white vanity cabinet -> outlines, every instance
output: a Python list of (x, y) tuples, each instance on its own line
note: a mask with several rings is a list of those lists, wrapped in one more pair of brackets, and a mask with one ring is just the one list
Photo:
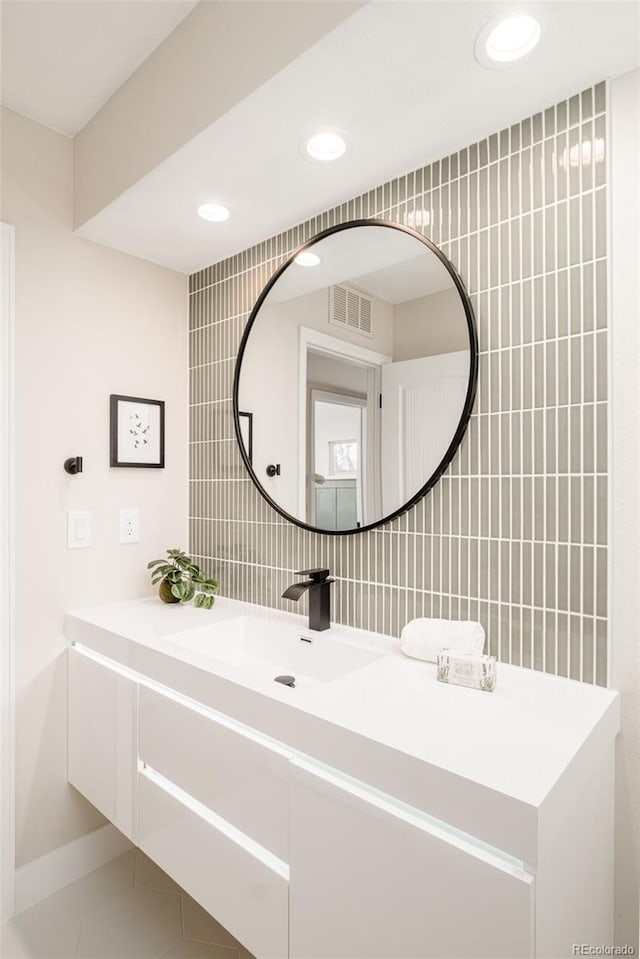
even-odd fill
[[(619, 727), (619, 705), (616, 693), (504, 665), (499, 689), (494, 695), (438, 684), (430, 667), (388, 654), (332, 683), (286, 688), (268, 681), (244, 682), (238, 671), (198, 651), (163, 637), (170, 616), (183, 626), (190, 614), (137, 602), (68, 617), (69, 655), (69, 781), (259, 959), (557, 959), (570, 954), (571, 944), (612, 942), (614, 743)], [(244, 605), (221, 599), (215, 615), (244, 613)]]
[(477, 959), (531, 959), (534, 955), (534, 879), (519, 867), (409, 808), (332, 772), (294, 761), (291, 770), (290, 843), (290, 956), (294, 959), (437, 959), (444, 957), (473, 957)]

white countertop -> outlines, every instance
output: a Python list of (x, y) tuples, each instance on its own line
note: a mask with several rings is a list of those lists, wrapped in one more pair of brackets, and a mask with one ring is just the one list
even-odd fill
[[(295, 748), (388, 792), (528, 862), (536, 861), (538, 820), (542, 807), (571, 766), (572, 776), (609, 748), (619, 729), (619, 697), (614, 691), (499, 662), (497, 689), (493, 694), (436, 682), (436, 665), (409, 659), (400, 652), (398, 639), (338, 625), (314, 636), (319, 644), (326, 638), (375, 649), (383, 654), (376, 661), (335, 680), (292, 689), (258, 678), (247, 677), (238, 667), (215, 659), (215, 626), (238, 616), (261, 617), (276, 625), (308, 632), (306, 618), (220, 597), (211, 611), (185, 606), (163, 604), (155, 597), (69, 612), (64, 625), (67, 638), (228, 714)], [(198, 652), (183, 645), (185, 634), (205, 628), (210, 636), (210, 650)]]

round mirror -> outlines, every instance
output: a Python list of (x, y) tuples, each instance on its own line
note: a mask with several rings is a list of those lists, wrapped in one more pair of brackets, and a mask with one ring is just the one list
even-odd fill
[(277, 271), (258, 298), (242, 338), (234, 379), (234, 411), (236, 431), (245, 464), (260, 492), (278, 512), (300, 526), (327, 533), (349, 533), (374, 527), (409, 508), (434, 485), (452, 458), (464, 434), (474, 400), (477, 377), (477, 339), (472, 308), (460, 278), (441, 251), (417, 232), (398, 224), (373, 220), (346, 223), (319, 234)]

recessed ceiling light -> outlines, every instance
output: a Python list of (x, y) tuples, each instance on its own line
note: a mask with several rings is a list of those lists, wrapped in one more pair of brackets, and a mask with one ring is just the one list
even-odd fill
[(230, 216), (230, 212), (228, 208), (221, 204), (215, 203), (206, 203), (199, 206), (197, 211), (199, 216), (204, 219), (211, 222), (222, 222), (227, 220)]
[(329, 131), (322, 131), (310, 137), (306, 144), (307, 153), (313, 158), (322, 161), (332, 161), (337, 159), (343, 155), (346, 149), (345, 141), (336, 133)]
[(320, 257), (312, 252), (306, 251), (302, 251), (296, 255), (294, 260), (296, 264), (306, 267), (310, 267), (318, 265), (320, 262)]
[(482, 30), (478, 36), (475, 48), (476, 57), (482, 65), (493, 68), (505, 67), (522, 58), (532, 51), (539, 41), (541, 34), (541, 28), (538, 20), (529, 14), (520, 12), (500, 15), (492, 19)]

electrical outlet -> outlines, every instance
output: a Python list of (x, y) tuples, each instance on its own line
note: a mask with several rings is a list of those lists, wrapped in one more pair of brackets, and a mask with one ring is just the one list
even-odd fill
[(119, 511), (119, 544), (139, 543), (140, 538), (140, 512), (138, 508), (126, 508)]

